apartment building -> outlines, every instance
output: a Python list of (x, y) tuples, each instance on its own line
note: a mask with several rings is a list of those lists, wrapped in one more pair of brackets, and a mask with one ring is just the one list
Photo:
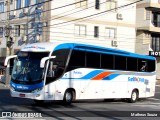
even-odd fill
[[(85, 43), (90, 43), (98, 45), (101, 45), (118, 49), (122, 49), (127, 50), (133, 52), (135, 52), (135, 42), (136, 34), (135, 30), (136, 10), (136, 4), (127, 5), (133, 2), (132, 0), (83, 0), (85, 1), (79, 0), (66, 0), (64, 1), (54, 0), (51, 5), (51, 9), (54, 11), (51, 11), (50, 31), (50, 41), (58, 40), (59, 41), (67, 41)], [(55, 9), (62, 6), (67, 6), (60, 9)], [(73, 5), (68, 5), (68, 4), (72, 4)], [(71, 3), (76, 3), (74, 4)]]
[(23, 46), (27, 44), (35, 43), (36, 42), (47, 41), (49, 40), (45, 38), (49, 36), (47, 35), (50, 34), (42, 31), (46, 31), (48, 29), (47, 27), (48, 23), (47, 19), (44, 19), (46, 15), (48, 19), (49, 17), (49, 16), (47, 12), (41, 12), (44, 11), (49, 10), (48, 4), (49, 5), (50, 4), (49, 2), (43, 3), (43, 0), (0, 0), (0, 56), (4, 56), (9, 55), (8, 49), (6, 49), (7, 43), (7, 41), (11, 41), (13, 43), (10, 45), (11, 51), (10, 55), (11, 54), (13, 54)]
[[(62, 41), (86, 43), (101, 45), (118, 49), (122, 49), (130, 51), (135, 53), (136, 34), (135, 30), (136, 22), (136, 3), (132, 4), (134, 0), (60, 0), (62, 1), (56, 0), (0, 0), (0, 37), (1, 45), (0, 43), (1, 56), (6, 54), (6, 26), (9, 25), (10, 32), (9, 37), (14, 42), (12, 46), (12, 54), (26, 44), (30, 44), (34, 42), (51, 41)], [(8, 10), (9, 12), (5, 12)], [(2, 33), (5, 32), (5, 34)]]
[(137, 26), (137, 32), (136, 34), (137, 38), (136, 43), (136, 47), (135, 52), (142, 54), (154, 56), (157, 58), (157, 79), (160, 79), (160, 11), (160, 0), (145, 0), (137, 4), (136, 20)]

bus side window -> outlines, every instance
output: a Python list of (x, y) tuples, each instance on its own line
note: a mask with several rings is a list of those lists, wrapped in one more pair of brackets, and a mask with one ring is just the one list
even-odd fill
[(155, 71), (156, 67), (156, 61), (154, 60), (148, 60), (147, 63), (147, 71), (150, 72), (151, 72)]
[(138, 62), (138, 67), (139, 69), (138, 70), (143, 72), (147, 71), (147, 61), (142, 59), (139, 59)]

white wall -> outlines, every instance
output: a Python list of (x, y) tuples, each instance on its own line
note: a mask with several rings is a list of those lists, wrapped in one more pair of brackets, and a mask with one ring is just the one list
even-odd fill
[[(95, 10), (95, 1), (91, 0), (88, 0), (88, 7), (94, 6), (93, 7), (88, 9), (76, 8), (75, 5), (74, 5), (60, 9), (52, 10), (52, 20), (51, 22), (52, 28), (49, 29), (52, 31), (50, 41), (58, 40), (65, 41), (71, 41), (89, 43), (101, 45), (109, 47), (112, 47), (111, 42), (113, 39), (109, 39), (105, 37), (105, 28), (108, 27), (117, 29), (116, 32), (116, 37), (114, 40), (118, 40), (118, 46), (115, 48), (126, 50), (133, 52), (135, 52), (135, 33), (136, 13), (136, 5), (134, 4), (123, 8), (116, 11), (110, 11), (106, 12), (103, 14), (85, 19), (77, 21), (70, 22), (63, 24), (59, 24), (65, 22), (70, 21), (81, 18), (91, 15), (106, 11), (106, 5), (105, 0), (101, 0), (102, 5), (100, 5), (100, 10)], [(74, 24), (79, 24), (86, 25), (87, 29), (87, 35), (83, 37), (79, 37), (75, 36), (74, 31)], [(76, 1), (74, 0), (65, 0), (60, 2), (59, 0), (56, 0), (52, 1), (52, 9), (69, 4), (73, 3)], [(118, 2), (117, 7), (121, 6), (121, 7), (127, 4), (131, 3), (131, 1), (125, 0), (118, 0)], [(99, 38), (94, 38), (94, 26), (99, 26)], [(123, 20), (117, 20), (117, 13), (118, 13), (122, 14)], [(80, 11), (73, 14), (70, 14), (76, 11)]]

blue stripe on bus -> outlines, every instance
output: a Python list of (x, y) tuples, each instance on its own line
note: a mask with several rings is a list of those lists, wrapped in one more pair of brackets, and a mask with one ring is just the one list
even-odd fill
[(16, 90), (25, 90), (23, 91), (27, 90), (25, 91), (30, 90), (30, 91), (43, 87), (44, 86), (44, 82), (42, 82), (37, 84), (29, 85), (19, 84), (13, 83), (11, 80), (10, 85)]
[(108, 76), (107, 76), (101, 80), (111, 80), (115, 78), (120, 75), (122, 74), (112, 74)]
[(89, 73), (81, 78), (79, 79), (90, 79), (94, 77), (102, 72), (104, 72), (104, 70), (97, 70), (93, 71)]

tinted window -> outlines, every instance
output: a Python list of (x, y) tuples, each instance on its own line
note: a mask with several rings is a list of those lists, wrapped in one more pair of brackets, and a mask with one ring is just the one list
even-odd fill
[(46, 77), (46, 84), (47, 84), (56, 80), (63, 75), (66, 63), (69, 55), (69, 51), (71, 50), (68, 49), (59, 49), (61, 50), (57, 50), (52, 53), (52, 56), (56, 56), (57, 57), (52, 60), (51, 59), (49, 64), (48, 71), (48, 72), (52, 73), (53, 71), (51, 68), (53, 68), (53, 64), (57, 66), (55, 70), (54, 69), (54, 75), (53, 77), (49, 76)]
[(87, 52), (86, 55), (86, 66), (88, 67), (95, 68), (99, 68), (100, 66), (100, 54), (99, 53)]
[(155, 61), (153, 60), (148, 60), (147, 62), (148, 64), (148, 68), (147, 66), (148, 70), (146, 71), (151, 72), (155, 71)]
[(147, 71), (147, 60), (143, 59), (138, 59), (138, 71), (143, 71), (141, 72), (146, 71)]
[(120, 70), (126, 70), (126, 57), (122, 56), (115, 56), (115, 69)]
[(69, 54), (69, 49), (60, 49), (62, 50), (57, 50), (52, 53), (52, 56), (56, 56), (56, 58), (54, 60), (55, 63), (53, 64), (58, 64), (60, 66), (65, 66), (66, 64), (67, 59)]
[(114, 63), (113, 55), (101, 54), (101, 68), (108, 69), (113, 69), (113, 61)]
[(127, 57), (127, 70), (132, 71), (137, 71), (137, 58)]
[(72, 53), (69, 64), (69, 66), (78, 66), (85, 67), (85, 52), (83, 51), (74, 50)]

